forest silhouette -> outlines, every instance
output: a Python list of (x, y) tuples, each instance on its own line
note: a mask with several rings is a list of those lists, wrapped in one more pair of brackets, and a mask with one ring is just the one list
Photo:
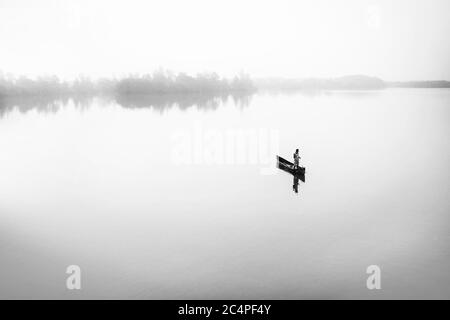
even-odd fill
[(71, 81), (64, 81), (55, 76), (51, 76), (32, 78), (21, 76), (17, 77), (0, 72), (0, 115), (16, 109), (23, 113), (33, 109), (49, 112), (54, 112), (72, 100), (75, 106), (84, 107), (88, 106), (92, 99), (99, 96), (115, 102), (125, 108), (153, 108), (161, 111), (176, 106), (183, 110), (195, 105), (200, 108), (214, 109), (231, 98), (235, 104), (242, 106), (248, 105), (250, 98), (256, 91), (271, 92), (302, 92), (308, 94), (325, 90), (356, 90), (373, 91), (392, 87), (399, 88), (450, 88), (450, 81), (428, 81), (386, 82), (379, 78), (362, 75), (353, 75), (327, 79), (319, 78), (298, 79), (294, 78), (262, 78), (252, 80), (249, 75), (242, 73), (230, 79), (221, 77), (216, 73), (202, 73), (192, 76), (185, 73), (176, 73), (161, 69), (150, 74), (139, 75), (135, 74), (120, 78), (102, 78), (95, 81), (88, 77), (81, 76)]
[(58, 106), (66, 104), (69, 100), (73, 100), (75, 105), (83, 106), (95, 97), (100, 96), (116, 102), (126, 108), (146, 108), (165, 109), (176, 105), (182, 110), (194, 105), (200, 108), (214, 108), (229, 98), (241, 105), (245, 105), (249, 98), (256, 90), (251, 79), (247, 74), (241, 73), (231, 79), (223, 78), (215, 73), (204, 73), (193, 76), (183, 73), (176, 74), (170, 71), (158, 70), (152, 74), (138, 75), (131, 75), (119, 79), (103, 78), (95, 81), (87, 77), (81, 76), (72, 81), (63, 81), (55, 76), (39, 77), (34, 79), (22, 76), (16, 77), (0, 73), (0, 113), (4, 113), (14, 109), (24, 112), (36, 108), (41, 111), (57, 111)]

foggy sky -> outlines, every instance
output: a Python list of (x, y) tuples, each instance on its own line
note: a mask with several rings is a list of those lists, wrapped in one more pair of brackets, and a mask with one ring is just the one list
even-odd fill
[(450, 79), (450, 0), (314, 0), (309, 1), (295, 0), (250, 1), (236, 0), (219, 1), (207, 0), (167, 0), (159, 1), (117, 0), (0, 0), (0, 70), (24, 75), (53, 74), (68, 78), (83, 74), (95, 77), (117, 75), (132, 72), (150, 72), (160, 67), (182, 72), (217, 71), (220, 75), (229, 76), (243, 70), (254, 76), (314, 77), (330, 77), (351, 74), (366, 74), (380, 77), (386, 80), (407, 80)]

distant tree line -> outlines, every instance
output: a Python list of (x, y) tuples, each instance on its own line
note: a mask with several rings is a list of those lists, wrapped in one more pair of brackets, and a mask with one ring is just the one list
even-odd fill
[(305, 79), (273, 78), (255, 79), (254, 82), (258, 90), (267, 91), (310, 91), (333, 90), (378, 90), (388, 88), (450, 88), (450, 81), (419, 81), (397, 82), (387, 82), (379, 78), (362, 75), (350, 75), (336, 78), (309, 78)]
[(184, 73), (174, 74), (170, 72), (159, 71), (151, 75), (137, 76), (130, 76), (120, 80), (117, 84), (116, 91), (120, 94), (161, 94), (174, 93), (178, 94), (189, 93), (215, 93), (219, 94), (240, 91), (254, 91), (255, 87), (252, 81), (248, 75), (242, 73), (230, 80), (225, 78), (221, 78), (217, 73), (205, 73), (195, 76), (191, 76)]
[(15, 109), (24, 112), (34, 109), (44, 112), (50, 112), (57, 111), (61, 105), (73, 101), (75, 105), (82, 107), (97, 96), (102, 96), (103, 101), (114, 101), (126, 108), (152, 108), (163, 110), (176, 105), (183, 110), (194, 105), (206, 109), (212, 109), (231, 98), (237, 106), (248, 106), (249, 100), (256, 89), (252, 81), (248, 75), (242, 73), (231, 79), (221, 78), (215, 73), (205, 73), (192, 76), (182, 73), (176, 74), (169, 71), (160, 70), (152, 74), (142, 75), (131, 75), (119, 79), (105, 78), (95, 81), (87, 77), (82, 76), (72, 81), (63, 81), (55, 76), (33, 78), (25, 77), (16, 77), (0, 73), (0, 116)]
[(38, 77), (34, 79), (22, 76), (16, 77), (0, 73), (0, 98), (13, 96), (30, 97), (36, 96), (59, 97), (67, 97), (73, 95), (93, 95), (97, 94), (120, 95), (192, 94), (202, 94), (225, 95), (240, 92), (251, 93), (257, 90), (278, 90), (283, 91), (316, 90), (377, 90), (389, 87), (428, 88), (450, 88), (450, 81), (422, 81), (400, 82), (386, 82), (378, 78), (361, 75), (355, 75), (329, 79), (319, 78), (300, 79), (272, 78), (257, 79), (253, 81), (247, 74), (241, 73), (231, 79), (221, 77), (216, 73), (203, 73), (193, 76), (183, 73), (175, 73), (163, 70), (159, 70), (151, 74), (139, 75), (131, 75), (118, 79), (105, 78), (94, 81), (87, 77), (82, 76), (72, 81), (63, 81), (55, 76)]
[(384, 81), (378, 78), (361, 75), (352, 75), (336, 78), (332, 78), (328, 79), (324, 78), (291, 79), (281, 78), (257, 79), (255, 81), (257, 87), (262, 90), (269, 91), (295, 91), (326, 90), (374, 90), (383, 89), (387, 86)]
[(23, 76), (19, 77), (7, 76), (0, 73), (0, 96), (49, 96), (62, 97), (77, 94), (75, 95), (113, 94), (126, 95), (141, 94), (161, 94), (208, 93), (226, 94), (239, 91), (248, 92), (254, 91), (255, 87), (249, 76), (243, 73), (231, 79), (222, 78), (215, 73), (205, 73), (192, 76), (182, 73), (176, 74), (169, 71), (158, 71), (152, 74), (140, 75), (132, 75), (119, 79), (101, 79), (94, 81), (87, 77), (80, 77), (73, 81), (63, 81), (55, 76), (40, 77), (33, 79)]
[(450, 82), (448, 81), (443, 80), (439, 80), (437, 81), (419, 81), (397, 82), (387, 82), (387, 86), (389, 87), (396, 88), (450, 88)]

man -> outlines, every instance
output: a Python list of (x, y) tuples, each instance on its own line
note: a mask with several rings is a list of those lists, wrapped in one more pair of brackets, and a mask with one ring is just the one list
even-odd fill
[(301, 157), (299, 155), (299, 149), (296, 149), (296, 150), (293, 156), (294, 158), (294, 169), (298, 169), (299, 167), (299, 161)]

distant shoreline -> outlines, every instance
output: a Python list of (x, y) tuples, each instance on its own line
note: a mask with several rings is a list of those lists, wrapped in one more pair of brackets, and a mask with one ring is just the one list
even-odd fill
[(33, 109), (45, 111), (58, 110), (60, 103), (72, 102), (78, 106), (88, 105), (93, 98), (100, 97), (108, 101), (112, 101), (126, 108), (146, 108), (151, 107), (157, 110), (162, 110), (175, 105), (182, 109), (195, 105), (203, 109), (213, 109), (223, 102), (232, 99), (241, 106), (247, 105), (254, 94), (260, 93), (289, 94), (301, 93), (310, 94), (330, 91), (343, 92), (347, 91), (360, 92), (380, 92), (385, 89), (406, 88), (416, 89), (445, 88), (450, 88), (450, 81), (422, 81), (386, 82), (378, 78), (363, 76), (349, 76), (331, 79), (287, 79), (279, 78), (253, 79), (243, 74), (232, 79), (221, 78), (214, 74), (205, 74), (192, 77), (181, 74), (175, 75), (154, 74), (150, 76), (131, 76), (121, 79), (101, 79), (97, 81), (93, 81), (88, 78), (83, 78), (70, 82), (61, 81), (56, 77), (40, 78), (36, 80), (25, 78), (0, 78), (0, 116), (16, 108), (23, 113)]
[(436, 81), (415, 81), (393, 82), (386, 82), (387, 87), (390, 88), (450, 88), (450, 81), (440, 80)]
[(0, 107), (4, 99), (36, 99), (43, 98), (48, 99), (69, 98), (73, 96), (92, 96), (105, 95), (119, 97), (177, 95), (202, 95), (211, 97), (215, 96), (240, 95), (251, 95), (257, 92), (277, 91), (281, 92), (343, 90), (361, 91), (366, 90), (382, 90), (388, 88), (450, 88), (450, 81), (443, 80), (423, 81), (385, 81), (379, 78), (363, 75), (352, 75), (335, 78), (309, 78), (305, 79), (287, 78), (258, 78), (252, 79), (249, 75), (242, 73), (231, 79), (221, 78), (216, 73), (200, 74), (194, 77), (182, 73), (176, 74), (169, 71), (161, 71), (151, 74), (125, 77), (120, 79), (111, 79), (105, 78), (94, 81), (88, 78), (81, 78), (74, 81), (61, 81), (57, 76), (43, 77), (33, 79), (22, 77), (2, 77), (0, 72)]
[(283, 91), (298, 91), (343, 90), (382, 90), (388, 88), (450, 88), (450, 81), (441, 80), (433, 81), (399, 81), (395, 82), (389, 81), (385, 81), (379, 78), (362, 75), (353, 75), (336, 78), (312, 78), (304, 79), (270, 78), (255, 79), (255, 85), (259, 90), (266, 91), (276, 90)]

